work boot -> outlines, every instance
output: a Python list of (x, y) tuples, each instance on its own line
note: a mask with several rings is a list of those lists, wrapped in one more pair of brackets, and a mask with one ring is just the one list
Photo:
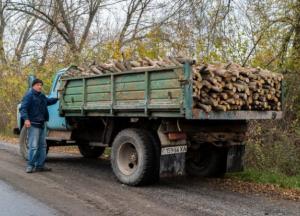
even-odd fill
[(33, 173), (34, 172), (34, 168), (32, 166), (28, 166), (26, 169), (26, 173)]
[(45, 167), (36, 167), (35, 171), (38, 172), (43, 172), (52, 171), (52, 169), (48, 167), (44, 166)]

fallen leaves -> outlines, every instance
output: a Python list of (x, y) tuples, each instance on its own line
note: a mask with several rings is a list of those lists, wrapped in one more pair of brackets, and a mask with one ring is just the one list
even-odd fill
[(19, 138), (7, 136), (5, 135), (1, 135), (0, 133), (0, 140), (5, 143), (15, 144), (19, 144)]
[(290, 189), (282, 188), (278, 185), (272, 184), (264, 184), (252, 182), (247, 182), (243, 181), (233, 178), (226, 178), (222, 179), (212, 179), (211, 183), (216, 187), (219, 188), (229, 190), (240, 193), (245, 194), (250, 194), (265, 195), (265, 196), (273, 198), (291, 200), (296, 201), (300, 201), (300, 190), (298, 189)]

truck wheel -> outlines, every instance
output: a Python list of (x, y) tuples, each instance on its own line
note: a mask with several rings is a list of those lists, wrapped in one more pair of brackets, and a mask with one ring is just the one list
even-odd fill
[(19, 149), (21, 156), (25, 159), (23, 160), (28, 160), (28, 129), (25, 127), (24, 126), (21, 130), (20, 134), (19, 143)]
[(145, 131), (148, 135), (150, 140), (153, 147), (154, 153), (154, 165), (155, 163), (153, 170), (153, 176), (152, 183), (158, 182), (160, 178), (160, 164), (161, 148), (159, 138), (154, 135), (155, 132), (151, 132), (146, 130)]
[(113, 171), (118, 180), (122, 183), (133, 186), (149, 184), (154, 183), (157, 179), (157, 174), (155, 150), (151, 137), (148, 132), (140, 129), (136, 129), (126, 129), (120, 132), (116, 137), (112, 145), (111, 163)]
[(225, 174), (226, 170), (226, 160), (224, 160), (224, 153), (223, 149), (221, 149), (209, 144), (205, 145), (201, 145), (199, 149), (195, 150), (195, 149), (188, 150), (186, 164), (186, 170), (188, 174), (192, 176), (205, 177), (221, 177)]
[[(23, 160), (28, 160), (28, 147), (29, 149), (28, 142), (28, 128), (24, 127), (23, 126), (20, 133), (19, 144), (19, 149), (21, 156), (25, 159)], [(46, 154), (48, 154), (49, 148), (49, 147), (47, 144)]]
[(83, 157), (88, 158), (97, 158), (99, 157), (104, 153), (105, 147), (89, 146), (88, 143), (82, 143), (78, 144), (78, 147), (80, 152)]

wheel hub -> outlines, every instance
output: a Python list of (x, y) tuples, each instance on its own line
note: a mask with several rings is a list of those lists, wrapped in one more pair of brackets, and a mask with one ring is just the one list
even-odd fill
[(136, 170), (138, 166), (138, 154), (136, 149), (135, 146), (130, 143), (125, 143), (120, 146), (117, 156), (118, 158), (118, 166), (121, 172), (126, 175), (130, 175), (134, 173)]
[(137, 156), (136, 152), (134, 152), (129, 155), (129, 160), (130, 162), (135, 163), (137, 162)]

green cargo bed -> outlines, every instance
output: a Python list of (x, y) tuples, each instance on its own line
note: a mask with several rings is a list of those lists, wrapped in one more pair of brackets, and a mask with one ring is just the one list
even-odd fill
[(179, 117), (189, 119), (204, 119), (227, 120), (258, 119), (274, 119), (282, 117), (282, 111), (237, 111), (215, 112), (206, 113), (199, 109), (193, 109), (193, 100), (192, 73), (190, 64), (186, 63), (183, 67), (172, 67), (160, 69), (147, 69), (147, 71), (135, 71), (92, 76), (80, 78), (72, 78), (62, 79), (60, 94), (60, 113), (64, 116), (113, 116), (136, 117)]

